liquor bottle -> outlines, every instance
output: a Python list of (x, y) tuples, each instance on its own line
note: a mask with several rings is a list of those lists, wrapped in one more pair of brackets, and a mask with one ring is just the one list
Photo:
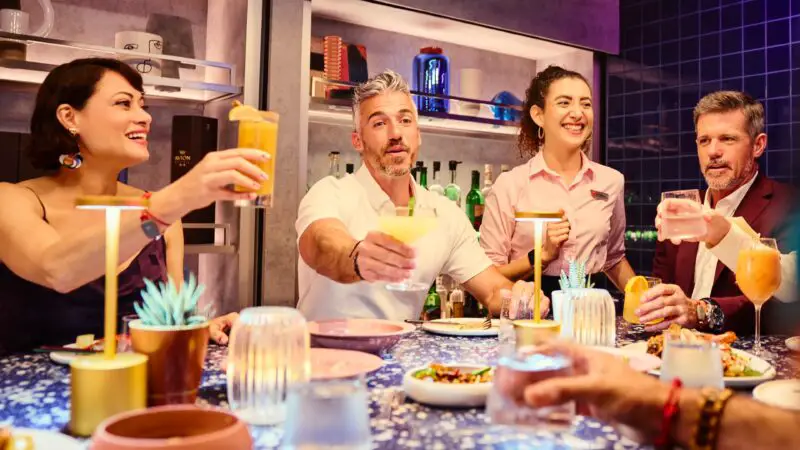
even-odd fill
[(506, 164), (501, 164), (500, 166), (500, 170), (501, 174), (509, 171), (510, 170), (510, 166)]
[(464, 294), (460, 287), (461, 286), (456, 286), (450, 293), (449, 299), (450, 307), (452, 308), (450, 318), (464, 318)]
[(476, 298), (469, 293), (464, 291), (463, 295), (464, 299), (463, 317), (479, 317), (479, 303)]
[(441, 299), (439, 295), (436, 291), (436, 284), (434, 283), (429, 290), (423, 308), (422, 320), (435, 320), (441, 318)]
[(436, 279), (435, 287), (438, 295), (441, 300), (441, 318), (444, 319), (450, 318), (451, 314), (451, 305), (449, 299), (448, 292), (444, 284), (443, 276), (439, 275)]
[(451, 160), (448, 164), (449, 169), (451, 173), (451, 182), (445, 187), (444, 191), (444, 195), (449, 199), (455, 202), (461, 208), (461, 189), (456, 183), (456, 173), (458, 164), (461, 164), (461, 161), (457, 161)]
[(353, 174), (354, 170), (354, 164), (352, 163), (347, 163), (346, 166), (346, 173), (349, 174)]
[(486, 198), (491, 190), (493, 182), (493, 168), (491, 164), (484, 164), (484, 186), (481, 190), (481, 194)]
[(417, 161), (415, 167), (411, 169), (411, 172), (415, 181), (418, 182), (419, 174), (420, 170), (423, 166), (423, 162), (421, 161)]
[(440, 161), (433, 161), (432, 183), (429, 188), (430, 192), (440, 195), (444, 195), (444, 189), (441, 183), (438, 175), (441, 169), (441, 165)]
[(427, 178), (427, 168), (425, 167), (420, 167), (419, 170), (419, 185), (424, 188), (427, 189), (428, 185)]
[(485, 199), (479, 188), (480, 182), (480, 172), (476, 170), (471, 172), (471, 188), (466, 197), (466, 212), (471, 224), (475, 230), (479, 230), (482, 221)]
[(340, 166), (339, 162), (340, 152), (334, 151), (329, 153), (330, 164), (329, 169), (329, 176), (333, 176), (338, 179), (341, 178)]

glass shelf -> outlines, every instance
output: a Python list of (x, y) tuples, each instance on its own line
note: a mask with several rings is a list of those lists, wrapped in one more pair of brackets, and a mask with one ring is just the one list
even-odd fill
[(57, 66), (77, 58), (98, 57), (135, 57), (177, 62), (184, 66), (195, 66), (192, 70), (179, 69), (181, 78), (158, 77), (143, 75), (146, 96), (151, 97), (204, 103), (229, 98), (241, 94), (242, 88), (234, 85), (235, 75), (235, 67), (229, 64), (168, 55), (156, 55), (139, 52), (41, 37), (0, 32), (0, 39), (13, 41), (26, 44), (29, 60), (21, 60), (0, 58), (0, 80), (35, 85), (41, 84), (49, 72)]
[[(419, 117), (420, 131), (457, 136), (511, 141), (515, 140), (519, 130), (519, 125), (515, 122), (500, 120), (479, 115), (473, 115), (450, 113), (420, 112)], [(352, 108), (350, 99), (340, 98), (326, 98), (318, 96), (311, 96), (309, 107), (309, 120), (313, 123), (321, 123), (339, 125), (352, 125)], [(478, 105), (485, 110), (489, 106), (496, 106), (520, 110), (520, 106), (495, 104), (488, 101), (469, 99), (459, 97), (431, 95), (413, 91), (411, 95), (438, 98), (444, 98), (450, 100), (451, 108), (456, 109), (465, 104), (473, 104)], [(316, 77), (312, 77), (312, 86), (316, 84), (322, 84), (346, 87), (352, 87), (355, 83), (328, 80)], [(312, 87), (312, 92), (320, 92), (320, 88)]]

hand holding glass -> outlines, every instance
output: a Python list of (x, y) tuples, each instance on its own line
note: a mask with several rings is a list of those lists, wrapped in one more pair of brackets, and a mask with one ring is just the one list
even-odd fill
[(670, 239), (675, 241), (697, 239), (705, 235), (707, 231), (707, 226), (704, 216), (703, 207), (698, 189), (691, 190), (671, 191), (662, 193), (662, 204), (659, 208), (660, 220), (660, 236), (662, 240)]
[(270, 154), (270, 158), (261, 161), (256, 165), (269, 177), (261, 183), (261, 187), (255, 191), (251, 189), (239, 186), (234, 186), (234, 192), (253, 192), (257, 195), (253, 201), (239, 200), (235, 202), (235, 206), (247, 206), (263, 208), (272, 207), (274, 199), (273, 195), (275, 178), (275, 167), (277, 156), (277, 142), (279, 114), (269, 111), (260, 111), (246, 105), (237, 104), (229, 114), (229, 120), (239, 122), (238, 131), (238, 147), (254, 149)]
[[(633, 291), (625, 293), (623, 313), (623, 319), (630, 324), (640, 324), (639, 318), (635, 311), (638, 309), (641, 304), (641, 298), (645, 291), (637, 290), (633, 290)], [(647, 290), (648, 290), (658, 285), (663, 281), (659, 278), (653, 277), (643, 277), (647, 282)], [(658, 319), (647, 323), (650, 325), (663, 321), (663, 319)]]
[(768, 354), (761, 348), (760, 315), (763, 304), (772, 297), (781, 284), (781, 276), (780, 255), (775, 239), (767, 238), (753, 239), (749, 248), (742, 250), (739, 254), (736, 271), (736, 281), (743, 294), (755, 305), (755, 340), (753, 348), (755, 354), (761, 356)]
[[(389, 235), (406, 244), (411, 245), (434, 229), (438, 224), (436, 209), (431, 207), (417, 206), (412, 208), (406, 207), (397, 207), (390, 205), (380, 210), (379, 225), (379, 231)], [(429, 289), (431, 283), (416, 282), (409, 279), (403, 282), (387, 284), (386, 289), (397, 291), (420, 291)]]

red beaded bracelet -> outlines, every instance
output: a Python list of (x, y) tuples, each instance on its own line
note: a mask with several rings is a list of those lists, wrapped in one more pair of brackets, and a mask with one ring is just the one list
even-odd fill
[(663, 447), (667, 446), (671, 441), (670, 435), (675, 418), (679, 411), (679, 405), (680, 391), (682, 387), (681, 379), (675, 378), (672, 382), (668, 398), (663, 408), (661, 433), (658, 438), (654, 442), (656, 446)]
[[(165, 227), (169, 227), (172, 225), (164, 221), (153, 215), (149, 208), (142, 211), (140, 218), (143, 222), (147, 220), (152, 220)], [(145, 192), (142, 197), (146, 200), (149, 200), (152, 195), (152, 192)]]

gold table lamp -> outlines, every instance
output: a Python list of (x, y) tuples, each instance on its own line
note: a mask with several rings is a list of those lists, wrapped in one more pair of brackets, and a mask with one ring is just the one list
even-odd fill
[(515, 222), (532, 222), (534, 226), (534, 320), (520, 320), (514, 322), (515, 333), (517, 337), (517, 345), (532, 345), (544, 335), (557, 335), (560, 331), (560, 323), (553, 321), (540, 319), (541, 306), (542, 248), (544, 225), (549, 222), (557, 222), (562, 220), (562, 213), (558, 212), (532, 211), (528, 212), (515, 212)]
[(91, 435), (99, 423), (111, 416), (122, 412), (146, 407), (146, 374), (147, 356), (139, 354), (131, 353), (116, 354), (116, 345), (118, 288), (117, 268), (119, 263), (120, 210), (144, 210), (150, 205), (146, 198), (132, 197), (100, 196), (85, 196), (77, 199), (76, 204), (77, 209), (98, 210), (105, 210), (106, 231), (104, 327), (104, 350), (102, 354), (76, 357), (71, 363), (71, 412), (70, 429), (75, 435), (86, 436)]

